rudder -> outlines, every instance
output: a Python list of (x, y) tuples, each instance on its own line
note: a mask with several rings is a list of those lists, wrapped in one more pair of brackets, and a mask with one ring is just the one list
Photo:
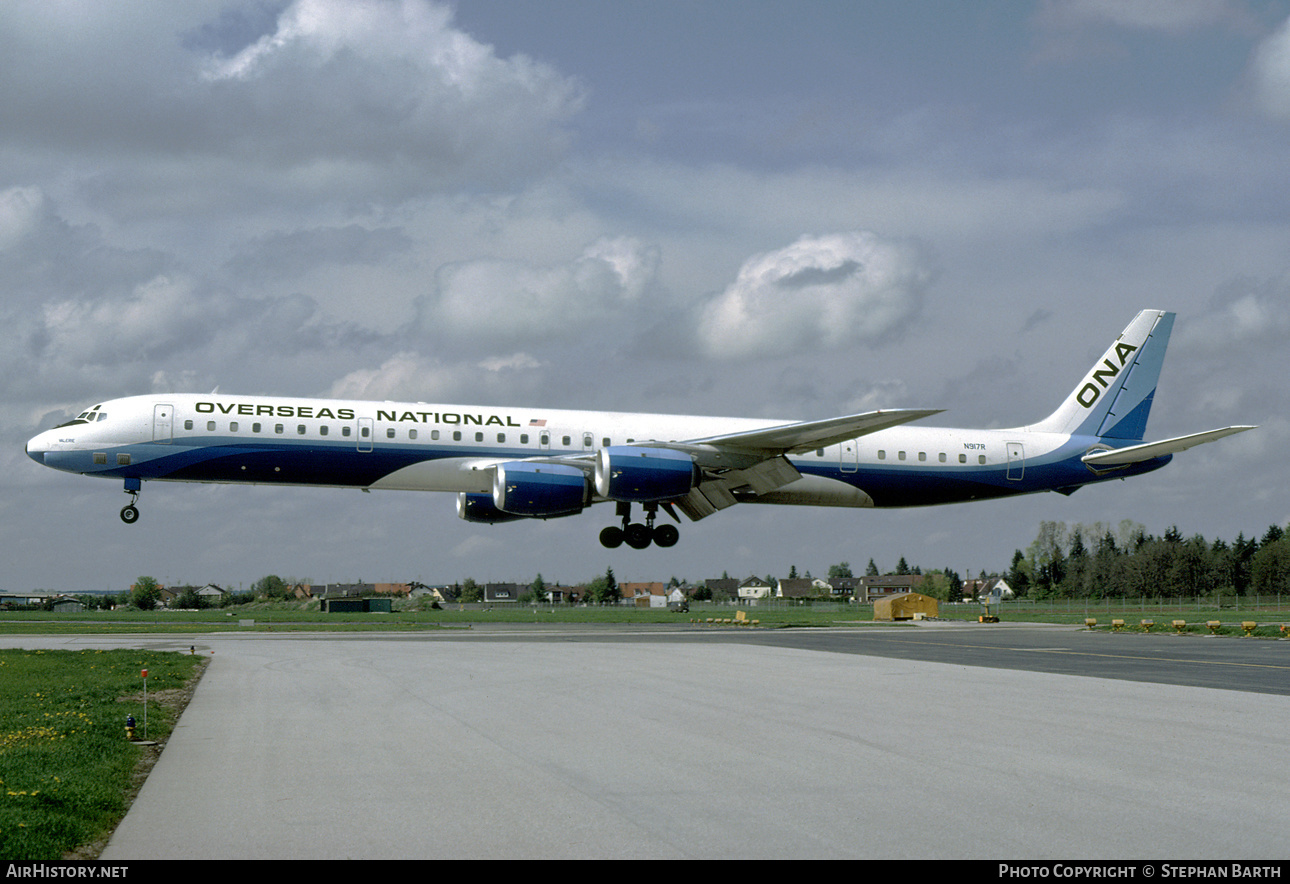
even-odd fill
[(1175, 316), (1168, 311), (1144, 310), (1138, 314), (1054, 413), (1030, 428), (1035, 431), (1094, 436), (1132, 441), (1142, 441)]

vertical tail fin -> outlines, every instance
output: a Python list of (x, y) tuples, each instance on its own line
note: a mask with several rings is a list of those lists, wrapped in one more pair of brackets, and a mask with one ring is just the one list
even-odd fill
[(1155, 310), (1144, 310), (1136, 316), (1058, 409), (1031, 429), (1036, 431), (1103, 437), (1139, 442), (1144, 436), (1147, 420), (1161, 370), (1174, 318), (1174, 313)]

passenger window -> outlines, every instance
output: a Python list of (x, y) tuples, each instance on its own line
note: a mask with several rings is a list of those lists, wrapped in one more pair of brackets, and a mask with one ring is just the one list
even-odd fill
[(435, 441), (439, 440), (440, 436), (440, 430), (431, 430), (431, 439)]
[(474, 437), (476, 442), (482, 442), (484, 438), (484, 434), (478, 430)]
[(231, 421), (229, 426), (230, 432), (236, 433), (239, 429), (239, 424), (236, 420), (232, 422)]
[(885, 450), (878, 450), (877, 454), (878, 460), (886, 460), (886, 454)]
[(947, 454), (943, 452), (939, 454), (939, 462), (943, 463), (947, 463)]
[(504, 433), (497, 433), (497, 443), (505, 443), (506, 437)]
[(986, 456), (984, 455), (979, 455), (979, 464), (984, 465), (986, 464)]
[(604, 437), (602, 440), (602, 447), (610, 447), (611, 441), (609, 437)]
[(297, 435), (305, 435), (306, 431), (306, 426), (303, 424), (298, 424), (297, 429)]
[(260, 422), (256, 422), (252, 424), (252, 433), (260, 433), (262, 430), (262, 426)]
[(409, 440), (416, 440), (419, 432), (415, 429), (410, 429), (408, 435)]
[(958, 459), (960, 464), (967, 464), (967, 456), (964, 454), (960, 454)]
[(453, 431), (453, 441), (461, 441), (462, 437), (461, 431)]
[(352, 430), (350, 426), (347, 425), (342, 427), (342, 436), (347, 437), (351, 436)]
[(191, 431), (194, 425), (191, 419), (185, 420), (184, 425), (184, 429)]
[(387, 428), (387, 438), (391, 439), (395, 439), (395, 428)]
[(215, 429), (215, 421), (207, 421), (207, 430), (213, 432)]
[(906, 460), (906, 451), (898, 451), (898, 460), (902, 461)]
[(918, 458), (920, 462), (925, 462), (927, 458), (926, 452), (919, 452)]
[(593, 438), (592, 434), (588, 433), (584, 433), (583, 438), (583, 448), (591, 448), (593, 445)]
[(562, 444), (565, 446), (571, 446), (571, 437), (566, 435), (562, 437)]
[(275, 424), (275, 434), (284, 434), (284, 425), (280, 424)]
[(329, 427), (326, 425), (322, 425), (319, 429), (320, 435), (325, 436), (329, 434)]

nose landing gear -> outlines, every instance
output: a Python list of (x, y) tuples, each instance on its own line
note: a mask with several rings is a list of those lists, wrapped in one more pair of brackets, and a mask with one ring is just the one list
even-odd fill
[(139, 511), (136, 505), (141, 489), (141, 480), (136, 478), (126, 478), (124, 491), (130, 495), (130, 502), (120, 510), (120, 519), (127, 524), (133, 524), (139, 519)]
[(617, 514), (622, 517), (622, 527), (608, 526), (600, 532), (600, 541), (603, 546), (612, 549), (619, 547), (623, 542), (635, 549), (645, 549), (652, 543), (664, 548), (672, 547), (679, 541), (679, 531), (674, 525), (666, 524), (654, 525), (659, 503), (645, 503), (646, 520), (644, 524), (631, 522), (631, 504), (627, 502), (618, 502)]

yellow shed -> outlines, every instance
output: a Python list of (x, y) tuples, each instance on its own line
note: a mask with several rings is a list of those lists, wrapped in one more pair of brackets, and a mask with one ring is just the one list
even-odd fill
[(911, 592), (876, 600), (874, 604), (874, 620), (907, 620), (914, 619), (916, 614), (932, 617), (938, 616), (938, 603), (936, 599), (919, 593)]

